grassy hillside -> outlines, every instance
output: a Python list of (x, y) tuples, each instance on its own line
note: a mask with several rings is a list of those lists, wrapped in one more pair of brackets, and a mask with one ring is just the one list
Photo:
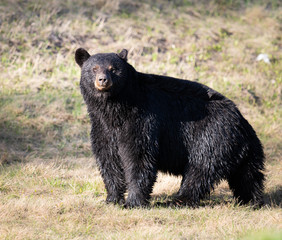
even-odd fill
[[(282, 139), (281, 135), (282, 115), (281, 97), (282, 85), (282, 6), (279, 0), (254, 1), (238, 0), (191, 1), (183, 0), (134, 1), (130, 0), (110, 1), (106, 0), (64, 1), (30, 0), (26, 1), (0, 0), (0, 221), (0, 239), (282, 239), (282, 177)], [(165, 75), (198, 81), (211, 87), (232, 99), (256, 131), (264, 146), (266, 157), (266, 174), (265, 207), (254, 211), (249, 206), (236, 206), (226, 182), (222, 182), (207, 200), (203, 201), (198, 209), (162, 207), (155, 202), (166, 201), (179, 188), (180, 178), (160, 174), (152, 196), (152, 208), (127, 210), (119, 207), (105, 204), (106, 191), (91, 154), (89, 138), (90, 123), (79, 89), (80, 70), (74, 60), (74, 50), (82, 46), (93, 54), (99, 52), (116, 52), (124, 48), (129, 49), (129, 61), (138, 71)], [(255, 59), (261, 53), (269, 54), (270, 64)]]

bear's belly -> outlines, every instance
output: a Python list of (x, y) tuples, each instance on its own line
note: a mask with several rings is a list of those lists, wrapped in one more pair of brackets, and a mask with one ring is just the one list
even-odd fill
[(174, 175), (181, 175), (183, 174), (188, 162), (186, 154), (179, 154), (179, 152), (172, 151), (172, 152), (164, 154), (160, 154), (160, 158), (158, 159), (158, 163), (157, 165), (158, 171), (165, 172), (163, 173), (168, 173)]

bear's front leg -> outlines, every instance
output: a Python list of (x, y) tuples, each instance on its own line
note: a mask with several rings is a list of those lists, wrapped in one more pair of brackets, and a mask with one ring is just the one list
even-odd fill
[(120, 204), (121, 206), (125, 202), (124, 198), (124, 194), (126, 190), (126, 183), (123, 169), (121, 161), (117, 151), (117, 147), (112, 143), (115, 141), (110, 141), (110, 138), (107, 138), (105, 133), (97, 131), (103, 128), (99, 126), (99, 128), (92, 128), (91, 134), (91, 138), (92, 150), (95, 157), (107, 191), (107, 195), (106, 202), (109, 203)]
[(153, 166), (150, 166), (144, 167), (144, 165), (139, 163), (140, 164), (136, 163), (129, 167), (129, 169), (126, 169), (126, 176), (128, 184), (128, 196), (126, 200), (125, 207), (131, 208), (136, 207), (144, 207), (148, 205), (149, 205), (150, 195), (152, 191), (154, 183), (155, 183), (157, 175), (157, 172)]
[(129, 208), (138, 207), (144, 207), (149, 204), (150, 196), (155, 182), (157, 177), (157, 171), (156, 160), (150, 149), (144, 149), (144, 145), (136, 148), (132, 147), (127, 148), (122, 150), (123, 154), (124, 170), (127, 186), (128, 192), (128, 196), (126, 200), (125, 207)]
[(102, 176), (107, 192), (107, 196), (106, 201), (108, 203), (120, 204), (120, 205), (124, 204), (124, 194), (126, 190), (126, 188), (124, 174), (121, 167), (118, 163), (114, 156), (108, 156), (108, 158), (97, 158), (97, 162), (99, 166), (100, 172)]

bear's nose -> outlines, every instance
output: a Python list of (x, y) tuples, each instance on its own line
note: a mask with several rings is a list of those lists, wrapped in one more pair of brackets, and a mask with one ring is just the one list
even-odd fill
[(95, 83), (95, 87), (99, 90), (105, 90), (109, 89), (112, 85), (112, 81), (110, 76), (106, 74), (102, 73), (96, 75)]
[(98, 81), (101, 86), (106, 86), (108, 82), (107, 78), (103, 77), (100, 77), (99, 79), (98, 77)]

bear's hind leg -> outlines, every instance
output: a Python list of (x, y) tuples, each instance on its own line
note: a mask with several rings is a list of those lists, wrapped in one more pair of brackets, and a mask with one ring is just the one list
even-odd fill
[(175, 201), (176, 204), (182, 204), (193, 207), (197, 207), (199, 204), (201, 199), (202, 199), (207, 195), (211, 192), (210, 191), (213, 187), (216, 181), (216, 177), (215, 175), (210, 173), (208, 169), (200, 168), (189, 166), (189, 169), (186, 170), (183, 176), (183, 177), (180, 188), (177, 194)]
[(228, 182), (231, 189), (233, 193), (235, 198), (238, 199), (239, 203), (247, 204), (250, 203), (257, 206), (261, 206), (263, 203), (264, 176), (264, 175), (261, 171), (262, 167), (260, 168), (257, 166), (249, 162), (247, 162), (247, 163), (243, 165), (233, 174), (228, 178)]

